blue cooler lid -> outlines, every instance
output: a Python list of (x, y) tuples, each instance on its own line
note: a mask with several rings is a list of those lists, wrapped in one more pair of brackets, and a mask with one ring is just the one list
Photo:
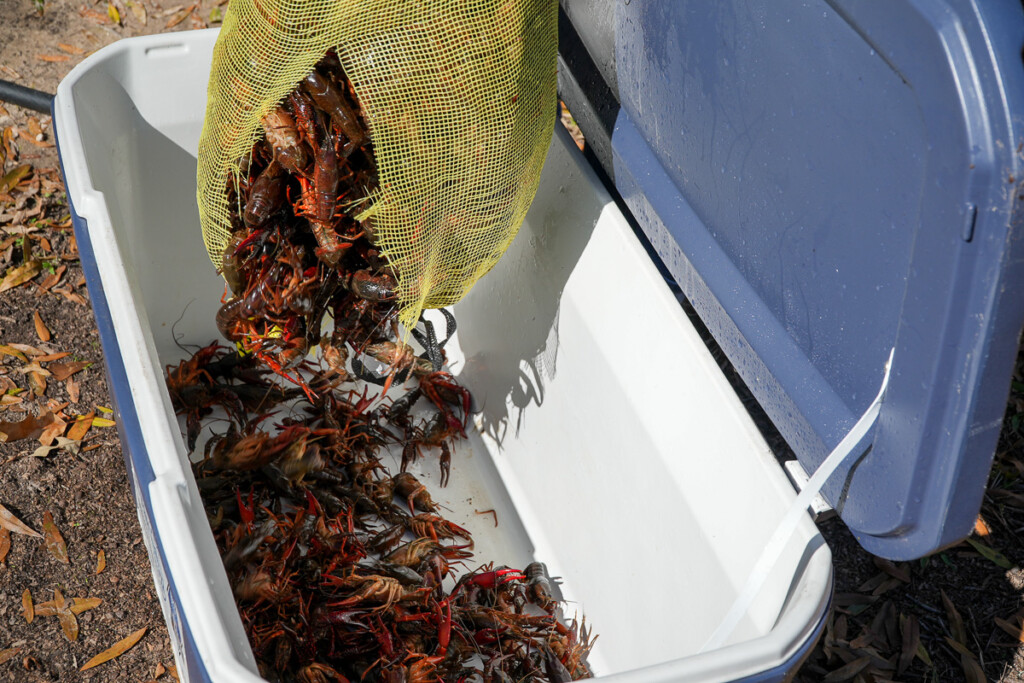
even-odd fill
[(894, 348), (891, 377), (878, 420), (849, 460), (829, 479), (823, 492), (867, 551), (893, 559), (913, 559), (958, 541), (970, 532), (980, 506), (1005, 408), (1024, 312), (1024, 250), (1021, 243), (1024, 130), (1024, 16), (1020, 0), (664, 0), (562, 0), (560, 87), (588, 142), (657, 252), (807, 471), (813, 471), (863, 414), (879, 390), (886, 360)]

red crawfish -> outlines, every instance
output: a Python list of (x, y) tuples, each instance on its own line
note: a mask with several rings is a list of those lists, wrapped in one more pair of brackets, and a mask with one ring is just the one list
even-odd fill
[(416, 537), (429, 538), (436, 542), (442, 539), (453, 539), (457, 537), (470, 541), (470, 547), (472, 547), (472, 539), (469, 531), (440, 516), (428, 513), (423, 513), (410, 517), (407, 521), (407, 527)]

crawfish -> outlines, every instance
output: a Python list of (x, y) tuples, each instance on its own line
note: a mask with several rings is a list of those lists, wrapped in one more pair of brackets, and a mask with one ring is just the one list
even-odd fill
[(547, 578), (547, 570), (544, 564), (540, 562), (532, 562), (525, 567), (523, 571), (527, 580), (527, 595), (529, 600), (549, 613), (553, 610), (556, 603), (552, 596), (550, 583)]
[(245, 207), (243, 218), (245, 225), (250, 228), (261, 226), (267, 222), (272, 214), (283, 205), (285, 193), (285, 179), (282, 166), (275, 161), (271, 161), (253, 183)]
[(329, 115), (334, 123), (348, 140), (344, 150), (345, 157), (366, 142), (366, 135), (355, 113), (349, 105), (340, 90), (330, 81), (317, 71), (312, 71), (303, 81), (306, 90), (317, 105)]
[(344, 287), (360, 298), (374, 303), (392, 301), (397, 297), (397, 282), (391, 274), (383, 272), (376, 275), (370, 270), (360, 270), (346, 275), (342, 281)]
[(221, 262), (221, 273), (233, 294), (237, 295), (245, 290), (245, 279), (241, 271), (242, 265), (238, 257), (238, 250), (247, 239), (242, 232), (235, 232), (229, 240), (222, 253)]
[(319, 246), (316, 253), (329, 267), (337, 265), (345, 249), (351, 246), (351, 243), (341, 243), (333, 228), (333, 221), (338, 199), (339, 172), (336, 152), (330, 135), (328, 133), (326, 143), (314, 152), (314, 169), (312, 181), (302, 177), (298, 178), (302, 189), (301, 207), (297, 207), (297, 214), (307, 217), (314, 236)]
[(270, 574), (263, 570), (250, 570), (234, 588), (234, 594), (239, 600), (255, 602), (264, 601), (274, 603), (284, 602), (292, 595), (292, 588), (286, 580), (275, 580)]
[(453, 546), (444, 546), (427, 538), (417, 538), (401, 546), (387, 555), (383, 560), (407, 567), (418, 567), (431, 557), (437, 555), (447, 559), (464, 559), (472, 556), (472, 554), (463, 550), (467, 545)]
[[(328, 665), (319, 662), (315, 662), (302, 668), (297, 675), (297, 679), (299, 683), (350, 683), (349, 679)], [(279, 666), (278, 670), (282, 670)]]
[[(469, 417), (472, 401), (472, 394), (459, 384), (451, 374), (445, 371), (435, 371), (433, 364), (429, 359), (417, 356), (410, 345), (400, 342), (385, 341), (368, 345), (363, 351), (379, 361), (391, 366), (394, 375), (408, 368), (419, 381), (419, 387), (424, 395), (441, 411), (451, 430), (465, 437), (465, 422)], [(463, 412), (463, 420), (459, 420), (449, 406), (459, 406)]]
[(406, 498), (411, 513), (415, 514), (415, 509), (431, 513), (436, 511), (437, 507), (432, 500), (425, 486), (413, 475), (407, 472), (401, 472), (392, 478), (395, 495)]
[(470, 541), (470, 547), (472, 547), (471, 535), (469, 531), (437, 515), (426, 513), (422, 513), (409, 518), (407, 522), (408, 530), (418, 537), (429, 538), (436, 542), (442, 539), (453, 539), (457, 537)]
[(245, 337), (245, 333), (239, 330), (239, 324), (244, 320), (261, 314), (265, 311), (272, 294), (274, 283), (280, 271), (280, 267), (272, 266), (244, 296), (232, 298), (218, 309), (215, 319), (218, 329), (225, 338), (231, 341), (240, 341)]
[(273, 150), (274, 160), (291, 173), (298, 175), (304, 175), (309, 162), (307, 150), (302, 142), (294, 119), (284, 107), (278, 106), (273, 109), (263, 118), (262, 123), (268, 142)]
[(402, 456), (401, 469), (404, 472), (409, 464), (418, 456), (420, 446), (430, 446), (437, 447), (441, 450), (439, 462), (441, 474), (439, 483), (442, 487), (446, 486), (450, 477), (451, 457), (451, 451), (448, 445), (448, 440), (458, 436), (461, 425), (456, 424), (454, 428), (444, 413), (436, 413), (427, 423), (426, 427), (422, 429), (411, 427), (407, 429), (407, 437)]

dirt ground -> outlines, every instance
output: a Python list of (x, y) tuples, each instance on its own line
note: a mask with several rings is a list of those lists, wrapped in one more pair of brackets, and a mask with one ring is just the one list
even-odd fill
[[(57, 544), (15, 533), (8, 542), (0, 532), (0, 681), (173, 680), (175, 675), (167, 633), (157, 601), (120, 450), (104, 373), (102, 355), (67, 215), (47, 116), (0, 104), (0, 319), (0, 422), (21, 423), (29, 437), (0, 444), (0, 506), (33, 530), (42, 533), (48, 512), (64, 540), (69, 562), (59, 561)], [(795, 678), (803, 683), (898, 681), (1024, 681), (1024, 652), (1021, 633), (1024, 548), (1024, 374), (1019, 363), (1004, 430), (979, 523), (971, 541), (924, 560), (894, 565), (865, 554), (837, 518), (820, 524), (835, 558), (836, 595), (826, 634)], [(4, 21), (0, 26), (0, 77), (52, 93), (63, 76), (91, 52), (124, 36), (216, 26), (226, 0), (74, 0), (3, 0)], [(100, 604), (77, 615), (79, 635), (70, 641), (45, 602), (58, 601), (55, 590), (67, 599), (99, 598)], [(144, 627), (142, 639), (120, 656), (85, 672), (77, 672), (90, 658)], [(22, 601), (26, 589), (40, 612), (28, 623)], [(41, 415), (49, 430), (33, 434), (25, 418)], [(40, 438), (65, 447), (39, 453)], [(10, 174), (25, 164), (31, 167), (21, 179)], [(101, 552), (106, 566), (97, 573)]]

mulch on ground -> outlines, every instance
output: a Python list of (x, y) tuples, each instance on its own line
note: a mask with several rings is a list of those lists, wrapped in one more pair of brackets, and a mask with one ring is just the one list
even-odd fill
[[(22, 437), (0, 444), (0, 506), (30, 529), (49, 538), (0, 531), (0, 681), (121, 680), (135, 682), (174, 680), (173, 656), (155, 592), (117, 436), (98, 339), (72, 233), (48, 116), (0, 103), (0, 337), (0, 431)], [(796, 677), (799, 682), (960, 681), (1024, 682), (1023, 590), (1024, 581), (1024, 359), (1018, 365), (1004, 428), (979, 521), (972, 539), (934, 556), (910, 563), (890, 563), (863, 552), (838, 518), (820, 524), (835, 558), (836, 596), (827, 631)], [(88, 54), (120, 37), (217, 25), (225, 0), (163, 0), (6, 0), (0, 34), (0, 77), (53, 93), (60, 79)], [(144, 628), (140, 641), (112, 660), (80, 673), (87, 660)], [(38, 609), (30, 622), (26, 617), (25, 591)], [(70, 640), (67, 613), (74, 614), (79, 634)], [(53, 528), (59, 531), (68, 556), (64, 562)]]

